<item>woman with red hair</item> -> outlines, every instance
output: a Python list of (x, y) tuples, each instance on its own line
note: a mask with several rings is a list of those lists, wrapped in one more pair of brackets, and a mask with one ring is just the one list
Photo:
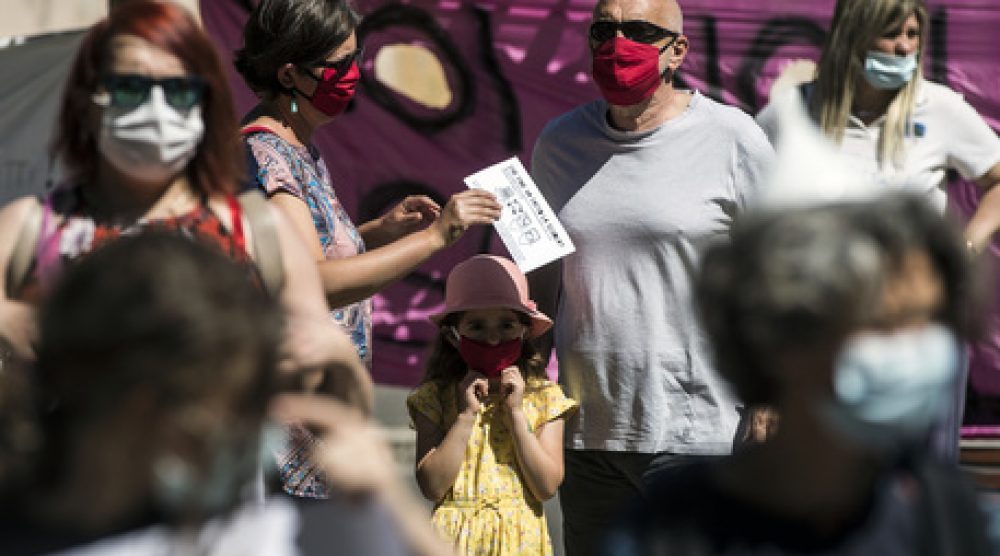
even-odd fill
[[(285, 283), (276, 294), (296, 325), (286, 350), (295, 368), (316, 368), (330, 362), (341, 362), (351, 371), (339, 374), (337, 380), (324, 380), (319, 371), (308, 374), (307, 384), (323, 383), (366, 408), (370, 406), (371, 383), (346, 337), (327, 322), (325, 301), (316, 267), (278, 210), (265, 209), (251, 222), (235, 194), (244, 162), (229, 91), (212, 43), (187, 11), (171, 2), (135, 1), (118, 5), (86, 35), (70, 72), (53, 145), (53, 155), (63, 164), (68, 178), (39, 204), (35, 198), (18, 199), (0, 212), (0, 345), (22, 359), (33, 359), (35, 331), (34, 305), (41, 300), (62, 267), (114, 238), (150, 229), (172, 232), (211, 244), (246, 268), (260, 282), (267, 282), (252, 262), (255, 248), (252, 226), (265, 221), (261, 231), (275, 230), (275, 238), (261, 236), (257, 247), (269, 240), (278, 244), (272, 261), (256, 261), (278, 267)], [(26, 226), (36, 215), (41, 222), (30, 264), (22, 277), (11, 271), (12, 255)]]

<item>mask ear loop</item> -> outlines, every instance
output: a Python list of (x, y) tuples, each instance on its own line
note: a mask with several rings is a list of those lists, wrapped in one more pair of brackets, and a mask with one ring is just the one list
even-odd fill
[[(291, 100), (290, 111), (294, 114), (298, 112), (298, 105), (296, 99), (296, 94), (312, 102), (313, 98), (315, 95), (315, 90), (313, 95), (308, 95), (303, 92), (293, 85), (293, 86), (285, 88), (285, 92), (291, 96)], [(318, 78), (307, 69), (297, 65), (295, 67), (304, 74), (317, 83), (317, 88), (323, 82), (323, 78)]]

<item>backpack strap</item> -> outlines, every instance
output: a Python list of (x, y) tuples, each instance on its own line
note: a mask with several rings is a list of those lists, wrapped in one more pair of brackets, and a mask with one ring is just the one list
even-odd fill
[(36, 202), (31, 204), (29, 209), (24, 219), (10, 258), (7, 269), (6, 284), (6, 293), (9, 298), (13, 298), (19, 291), (24, 284), (31, 266), (35, 259), (36, 249), (41, 234), (43, 215), (42, 206)]
[(243, 227), (243, 220), (242, 216), (244, 211), (236, 195), (230, 194), (226, 198), (232, 219), (232, 236), (238, 248), (246, 253), (246, 238)]
[(267, 291), (276, 298), (284, 287), (285, 279), (283, 260), (275, 221), (265, 197), (258, 190), (251, 190), (239, 194), (237, 198), (242, 211), (246, 216), (253, 241), (253, 257)]

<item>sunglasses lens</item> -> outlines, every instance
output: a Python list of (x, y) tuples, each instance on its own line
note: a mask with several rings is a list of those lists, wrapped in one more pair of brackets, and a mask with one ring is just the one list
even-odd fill
[(590, 28), (590, 37), (594, 42), (602, 43), (615, 37), (620, 29), (624, 37), (629, 40), (646, 44), (650, 44), (673, 35), (671, 31), (645, 21), (627, 21), (623, 22), (603, 21), (595, 21)]
[(622, 24), (622, 30), (624, 35), (631, 40), (638, 42), (649, 44), (674, 35), (671, 31), (648, 22), (642, 21), (630, 21)]
[(604, 42), (614, 37), (616, 33), (617, 24), (609, 21), (597, 21), (592, 24), (590, 28), (590, 37), (596, 42)]
[(191, 108), (200, 102), (203, 94), (203, 85), (197, 80), (185, 78), (169, 79), (162, 82), (165, 99), (172, 106), (178, 109), (186, 110)]
[(135, 108), (148, 101), (152, 87), (157, 85), (161, 87), (167, 103), (180, 110), (187, 110), (199, 103), (203, 97), (204, 83), (195, 76), (181, 77), (158, 80), (139, 75), (113, 75), (105, 77), (105, 86), (110, 96), (110, 104), (117, 107), (129, 109)]
[(621, 23), (622, 32), (625, 37), (634, 41), (644, 43), (654, 42), (658, 33), (656, 27), (645, 22), (633, 21)]
[[(363, 54), (363, 48), (359, 48), (354, 51), (334, 61), (330, 62), (325, 61), (315, 63), (310, 67), (323, 68), (327, 70), (333, 70), (335, 75), (339, 76), (344, 74), (349, 71), (352, 65), (356, 62), (360, 60)], [(327, 72), (324, 72), (324, 79), (327, 75)], [(310, 71), (308, 74), (313, 75)]]
[(336, 70), (337, 74), (341, 75), (347, 72), (353, 64), (361, 58), (364, 49), (359, 48), (354, 51), (331, 63), (329, 67)]
[(110, 94), (111, 104), (115, 106), (126, 108), (133, 108), (138, 106), (144, 102), (148, 97), (150, 86), (149, 81), (138, 77), (130, 76), (113, 76), (107, 80), (106, 86)]

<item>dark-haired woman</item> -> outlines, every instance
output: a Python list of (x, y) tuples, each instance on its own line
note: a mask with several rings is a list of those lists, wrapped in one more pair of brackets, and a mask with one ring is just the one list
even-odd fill
[[(459, 239), (469, 226), (490, 223), (500, 216), (500, 206), (491, 194), (473, 189), (453, 196), (443, 208), (424, 196), (409, 196), (382, 217), (356, 227), (339, 201), (325, 162), (311, 141), (318, 128), (334, 120), (351, 102), (360, 74), (358, 63), (361, 51), (355, 32), (359, 17), (344, 0), (262, 0), (252, 12), (244, 31), (244, 47), (237, 53), (235, 66), (262, 101), (245, 117), (242, 136), (256, 168), (256, 182), (274, 205), (280, 207), (294, 224), (319, 267), (324, 289), (333, 311), (331, 317), (347, 330), (362, 360), (371, 362), (371, 296), (412, 271), (429, 257)], [(297, 496), (323, 498), (327, 490), (304, 459), (304, 449), (310, 442), (304, 429), (298, 443), (288, 455), (283, 471), (286, 491)]]

